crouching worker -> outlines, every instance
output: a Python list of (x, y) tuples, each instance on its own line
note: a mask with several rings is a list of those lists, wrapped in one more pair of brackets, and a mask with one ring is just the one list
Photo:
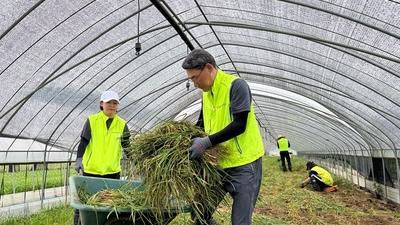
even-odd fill
[(315, 191), (317, 191), (332, 192), (337, 191), (336, 186), (330, 173), (326, 170), (321, 167), (320, 167), (313, 162), (309, 161), (306, 165), (307, 170), (309, 173), (309, 177), (302, 182), (301, 184), (301, 188), (303, 188), (309, 184), (310, 183)]

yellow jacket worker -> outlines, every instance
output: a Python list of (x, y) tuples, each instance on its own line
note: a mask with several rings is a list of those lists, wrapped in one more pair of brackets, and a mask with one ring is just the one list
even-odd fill
[(277, 147), (280, 153), (280, 156), (282, 165), (282, 169), (285, 173), (287, 170), (285, 163), (285, 159), (287, 162), (289, 171), (292, 171), (291, 161), (289, 152), (290, 144), (289, 140), (284, 136), (283, 135), (279, 135), (277, 139)]
[(307, 172), (308, 170), (309, 174), (309, 177), (301, 183), (301, 189), (310, 183), (315, 191), (322, 191), (329, 192), (336, 191), (336, 187), (334, 186), (334, 182), (332, 177), (330, 173), (328, 171), (317, 165), (313, 162), (310, 161), (306, 163)]
[[(197, 126), (203, 127), (205, 132), (210, 136), (194, 138), (192, 145), (189, 150), (190, 158), (192, 160), (202, 157), (203, 153), (212, 146), (218, 144), (224, 145), (229, 151), (228, 156), (218, 162), (219, 166), (229, 175), (224, 181), (223, 190), (231, 195), (233, 200), (231, 220), (233, 225), (248, 225), (252, 224), (252, 215), (258, 195), (260, 187), (262, 174), (262, 157), (264, 153), (264, 148), (257, 121), (255, 115), (252, 103), (251, 91), (246, 81), (235, 76), (228, 74), (217, 68), (215, 60), (211, 54), (202, 49), (195, 49), (187, 56), (182, 65), (186, 71), (188, 79), (192, 81), (196, 87), (203, 90), (202, 101), (202, 108)], [(215, 209), (207, 208), (203, 213), (203, 221), (195, 221), (196, 224), (204, 224), (208, 225), (215, 224), (212, 219), (212, 215)], [(215, 201), (220, 202), (224, 196), (220, 196)]]
[[(78, 173), (81, 173), (85, 176), (102, 177), (106, 178), (119, 179), (121, 168), (122, 147), (129, 147), (129, 130), (125, 121), (117, 115), (117, 112), (119, 104), (119, 97), (116, 92), (109, 90), (104, 92), (103, 92), (100, 98), (100, 112), (94, 114), (89, 116), (82, 130), (80, 143), (78, 147), (77, 156), (75, 167)], [(79, 211), (75, 209), (74, 224), (78, 225), (79, 215)]]

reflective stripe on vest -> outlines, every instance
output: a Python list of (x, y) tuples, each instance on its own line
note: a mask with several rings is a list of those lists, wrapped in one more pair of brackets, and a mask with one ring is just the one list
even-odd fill
[(316, 172), (318, 175), (322, 180), (322, 182), (330, 186), (334, 185), (333, 184), (333, 179), (330, 173), (326, 170), (321, 167), (317, 166), (314, 166), (311, 170)]
[(117, 173), (121, 171), (121, 167), (120, 163), (122, 150), (121, 141), (126, 122), (117, 115), (114, 117), (109, 129), (107, 129), (106, 122), (108, 118), (102, 111), (98, 113), (89, 116), (89, 120), (91, 132), (91, 140), (87, 146), (82, 160), (85, 173), (100, 175), (103, 175)]
[[(232, 75), (227, 74), (218, 69), (211, 91), (203, 92), (203, 103), (202, 105), (204, 125), (205, 131), (210, 135), (219, 132), (233, 121), (232, 115), (230, 111), (230, 91), (232, 82), (239, 78)], [(252, 162), (264, 155), (264, 148), (258, 125), (254, 112), (253, 105), (251, 105), (250, 111), (248, 114), (246, 129), (243, 133), (229, 140), (222, 143), (221, 144), (228, 148), (229, 153), (227, 157), (220, 159), (218, 163), (221, 168), (230, 168), (244, 165)]]
[(284, 138), (280, 138), (278, 141), (279, 146), (279, 150), (282, 151), (288, 151), (289, 147), (288, 146), (289, 141), (288, 143), (288, 139)]

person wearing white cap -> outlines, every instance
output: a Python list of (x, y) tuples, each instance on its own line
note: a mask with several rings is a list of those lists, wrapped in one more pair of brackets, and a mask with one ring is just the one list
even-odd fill
[[(104, 92), (103, 92), (100, 98), (100, 112), (94, 114), (89, 116), (82, 130), (80, 143), (78, 147), (75, 168), (78, 173), (85, 176), (89, 176), (120, 179), (122, 149), (128, 147), (130, 134), (125, 120), (124, 120), (117, 115), (117, 112), (119, 104), (119, 97), (116, 92), (109, 90)], [(75, 209), (74, 224), (79, 224), (79, 213)]]

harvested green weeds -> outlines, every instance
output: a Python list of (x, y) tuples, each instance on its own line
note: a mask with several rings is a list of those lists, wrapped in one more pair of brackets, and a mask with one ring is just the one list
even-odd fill
[(226, 153), (226, 149), (221, 146), (215, 146), (207, 151), (203, 159), (190, 162), (188, 150), (192, 143), (192, 138), (197, 137), (201, 137), (206, 135), (201, 129), (188, 122), (167, 121), (149, 132), (135, 136), (131, 142), (132, 144), (127, 154), (128, 158), (136, 162), (136, 166), (139, 172), (144, 175), (145, 197), (145, 203), (153, 208), (170, 210), (177, 207), (180, 208), (185, 207), (179, 203), (185, 202), (191, 205), (200, 219), (200, 202), (205, 203), (205, 207), (214, 207), (219, 204), (215, 201), (217, 195), (221, 195), (222, 190), (214, 187), (221, 186), (222, 179), (221, 174), (215, 166), (220, 158)]
[[(157, 215), (161, 215), (166, 211), (171, 211), (180, 210), (190, 205), (195, 213), (197, 218), (201, 218), (202, 207), (214, 207), (220, 203), (216, 202), (217, 196), (224, 193), (221, 187), (223, 176), (222, 172), (216, 167), (218, 160), (222, 158), (226, 153), (226, 149), (221, 146), (215, 146), (207, 151), (202, 159), (193, 161), (189, 160), (189, 155), (188, 150), (192, 143), (192, 138), (197, 137), (201, 137), (206, 135), (201, 129), (193, 125), (189, 122), (185, 122), (168, 121), (145, 133), (137, 134), (132, 138), (130, 147), (127, 151), (127, 156), (129, 160), (133, 161), (138, 173), (143, 175), (143, 183), (145, 190), (140, 194), (118, 190), (106, 190), (91, 197), (87, 201), (88, 204), (102, 205), (105, 206), (137, 209), (146, 208), (150, 208)], [(113, 200), (115, 198), (124, 200)]]

